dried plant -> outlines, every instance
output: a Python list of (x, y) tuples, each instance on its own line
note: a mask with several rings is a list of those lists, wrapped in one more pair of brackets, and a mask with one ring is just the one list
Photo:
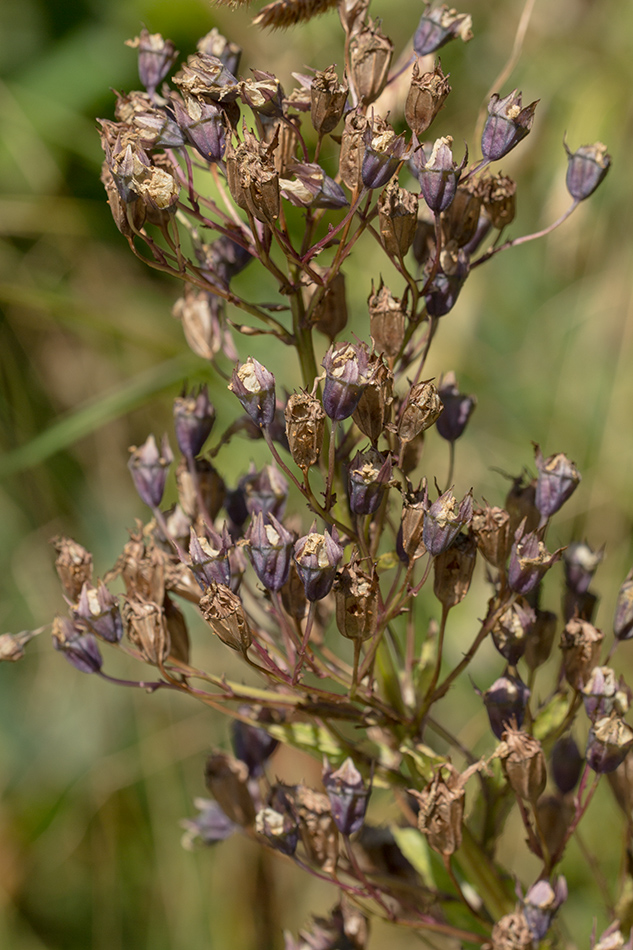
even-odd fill
[[(503, 251), (553, 231), (598, 187), (611, 161), (602, 143), (567, 151), (570, 206), (562, 217), (539, 233), (503, 240), (514, 217), (516, 182), (490, 168), (531, 133), (537, 102), (524, 106), (520, 91), (491, 95), (475, 163), (452, 151), (458, 136), (421, 141), (452, 89), (434, 53), (454, 39), (472, 39), (470, 16), (426, 5), (413, 41), (411, 82), (401, 105), (407, 126), (393, 127), (374, 103), (396, 77), (391, 40), (368, 14), (369, 0), (276, 0), (254, 18), (259, 26), (287, 27), (337, 6), (345, 43), (345, 66), (297, 76), (299, 85), (287, 94), (274, 73), (256, 69), (239, 79), (240, 48), (213, 29), (167, 84), (177, 54), (172, 43), (145, 30), (134, 40), (143, 90), (118, 96), (114, 120), (100, 120), (105, 159), (102, 178), (115, 222), (135, 255), (186, 284), (174, 311), (190, 347), (222, 377), (244, 411), (204, 453), (217, 416), (204, 386), (174, 400), (177, 500), (163, 508), (168, 472), (175, 461), (167, 436), (131, 449), (129, 472), (152, 518), (136, 525), (114, 567), (95, 583), (91, 553), (69, 538), (56, 538), (57, 568), (70, 613), (53, 621), (53, 645), (79, 670), (125, 686), (181, 692), (233, 718), (233, 755), (218, 749), (205, 764), (210, 799), (198, 800), (199, 817), (186, 821), (185, 843), (210, 845), (240, 831), (341, 891), (340, 904), (296, 937), (285, 935), (286, 950), (366, 947), (371, 914), (424, 934), (495, 948), (522, 948), (560, 939), (554, 919), (568, 893), (558, 867), (604, 773), (610, 773), (618, 803), (630, 814), (628, 687), (610, 666), (616, 644), (633, 636), (633, 575), (622, 586), (610, 645), (592, 622), (596, 599), (590, 584), (603, 555), (582, 542), (551, 552), (545, 544), (550, 522), (581, 482), (578, 469), (562, 452), (547, 457), (535, 446), (535, 476), (515, 479), (503, 506), (489, 506), (473, 488), (459, 499), (453, 492), (455, 449), (477, 404), (448, 369), (439, 381), (426, 378), (425, 363), (438, 329), (450, 334), (450, 314), (470, 273)], [(445, 726), (444, 711), (480, 646), (490, 638), (500, 656), (496, 679), (479, 696), (490, 727), (489, 749), (479, 757)], [(346, 263), (363, 239), (375, 239), (402, 280), (396, 289), (369, 275), (366, 339), (347, 338)], [(201, 622), (247, 665), (244, 683), (197, 667), (179, 599), (198, 605)], [(303, 387), (291, 394), (280, 392), (274, 375), (253, 355), (240, 363), (234, 338), (240, 332), (252, 342), (266, 336), (298, 360)], [(321, 790), (274, 781), (267, 763), (280, 742), (325, 756)], [(483, 559), (491, 597), (472, 606), (473, 636), (454, 666), (445, 661), (451, 611), (468, 596), (477, 559)], [(521, 888), (495, 854), (500, 830), (515, 807), (540, 870)], [(215, 469), (215, 456), (240, 431), (267, 444), (271, 464), (241, 474)], [(541, 580), (560, 559), (566, 572), (560, 651), (554, 650), (558, 617), (541, 606)], [(279, 291), (277, 302), (244, 299), (233, 280), (245, 267), (264, 269)], [(149, 678), (117, 680), (103, 669), (102, 644), (154, 668)], [(423, 468), (426, 437), (447, 442), (451, 468), (445, 482)], [(366, 818), (374, 786), (392, 798), (402, 817), (380, 828)], [(19, 660), (32, 631), (0, 637), (0, 659)], [(614, 923), (596, 942), (598, 948), (624, 946), (631, 913), (620, 922)], [(418, 596), (437, 619), (422, 631)], [(315, 333), (330, 343), (319, 365)], [(561, 657), (559, 676), (540, 679)]]

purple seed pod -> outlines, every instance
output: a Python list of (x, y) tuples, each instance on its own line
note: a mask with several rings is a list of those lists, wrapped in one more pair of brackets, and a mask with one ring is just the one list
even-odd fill
[(288, 805), (282, 812), (272, 807), (267, 807), (259, 811), (256, 816), (255, 829), (258, 834), (265, 838), (268, 844), (273, 848), (288, 856), (292, 856), (296, 850), (299, 838), (299, 828), (298, 823)]
[(563, 562), (566, 586), (572, 592), (581, 596), (587, 592), (594, 574), (604, 556), (604, 549), (595, 551), (585, 542), (576, 542), (569, 545), (563, 553)]
[(392, 462), (390, 454), (384, 456), (371, 446), (366, 452), (358, 452), (352, 461), (348, 470), (348, 483), (349, 505), (352, 513), (360, 515), (372, 514), (377, 511), (384, 496), (392, 476)]
[(273, 515), (278, 519), (282, 519), (288, 495), (288, 482), (278, 469), (273, 465), (267, 465), (258, 473), (253, 465), (247, 475), (240, 479), (239, 486), (243, 491), (247, 510), (251, 516), (259, 512), (264, 514)]
[(213, 427), (215, 420), (215, 409), (209, 399), (206, 384), (197, 391), (193, 390), (189, 395), (184, 390), (182, 395), (175, 399), (173, 408), (176, 437), (179, 448), (183, 455), (189, 460), (195, 458), (200, 452)]
[(551, 774), (557, 788), (563, 796), (574, 790), (580, 777), (584, 761), (572, 736), (569, 734), (560, 738), (553, 747), (551, 755)]
[(230, 41), (220, 33), (218, 29), (214, 27), (204, 36), (199, 39), (197, 43), (197, 49), (200, 52), (219, 59), (228, 72), (236, 77), (238, 71), (242, 50), (236, 43)]
[(276, 403), (274, 375), (255, 359), (249, 357), (245, 363), (235, 367), (228, 387), (237, 397), (245, 410), (253, 421), (261, 428), (270, 425), (274, 418)]
[(484, 703), (487, 710), (491, 728), (497, 739), (501, 740), (508, 726), (520, 729), (523, 723), (530, 695), (530, 690), (519, 677), (504, 675), (493, 683), (491, 687), (483, 694)]
[(548, 519), (553, 514), (558, 511), (575, 490), (581, 479), (580, 473), (574, 464), (562, 452), (544, 459), (539, 446), (535, 444), (535, 463), (539, 474), (536, 485), (535, 504), (543, 519)]
[(567, 899), (568, 891), (565, 878), (561, 875), (553, 888), (545, 879), (540, 880), (529, 889), (524, 899), (523, 906), (523, 913), (533, 938), (533, 944), (537, 944), (544, 939), (549, 929), (554, 916), (563, 902)]
[(434, 557), (444, 552), (449, 548), (463, 528), (468, 526), (472, 518), (473, 510), (472, 491), (465, 495), (461, 502), (457, 501), (451, 488), (443, 494), (432, 504), (428, 505), (428, 494), (425, 485), (425, 514), (423, 526), (423, 541), (430, 555)]
[(318, 164), (297, 163), (290, 165), (284, 170), (284, 174), (291, 174), (295, 176), (295, 181), (285, 178), (280, 178), (280, 189), (282, 196), (298, 207), (319, 209), (317, 208), (336, 210), (348, 206), (349, 202), (341, 186), (328, 176)]
[(596, 190), (606, 175), (611, 165), (611, 156), (607, 153), (606, 146), (599, 142), (592, 145), (582, 146), (572, 153), (564, 140), (563, 142), (568, 160), (566, 179), (566, 186), (571, 196), (578, 201), (585, 200)]
[(225, 114), (222, 108), (213, 102), (207, 102), (200, 98), (186, 95), (182, 101), (174, 94), (171, 101), (177, 123), (188, 141), (205, 160), (210, 163), (217, 163), (223, 161), (226, 145)]
[(330, 592), (336, 575), (338, 565), (342, 559), (344, 551), (342, 546), (338, 542), (338, 533), (336, 527), (332, 528), (332, 533), (320, 534), (315, 532), (316, 522), (312, 526), (310, 533), (297, 541), (294, 548), (294, 558), (299, 575), (303, 583), (307, 599), (312, 602), (322, 599)]
[(452, 137), (447, 136), (436, 139), (428, 160), (422, 147), (416, 151), (411, 161), (416, 176), (420, 184), (421, 192), (427, 205), (436, 215), (446, 211), (454, 199), (461, 174), (466, 164), (468, 155), (467, 150), (462, 161), (459, 165), (453, 160), (452, 145)]
[(191, 559), (190, 568), (203, 592), (215, 584), (230, 586), (231, 574), (229, 558), (229, 552), (234, 545), (225, 522), (220, 536), (216, 531), (208, 530), (208, 537), (198, 537), (192, 526), (190, 533), (189, 553)]
[(323, 392), (323, 406), (329, 418), (340, 421), (352, 415), (358, 406), (364, 390), (369, 382), (369, 358), (366, 346), (339, 342), (330, 347), (322, 362), (326, 375)]
[(258, 578), (267, 590), (279, 592), (288, 579), (293, 545), (295, 536), (289, 531), (272, 515), (265, 516), (261, 511), (254, 515), (250, 526), (246, 534), (246, 539), (249, 543), (248, 552)]
[(71, 609), (73, 619), (89, 629), (91, 633), (108, 642), (117, 643), (122, 639), (123, 631), (122, 621), (117, 599), (100, 580), (96, 589), (88, 582), (84, 582), (77, 605)]
[(435, 317), (442, 317), (453, 309), (470, 271), (469, 257), (463, 249), (459, 248), (456, 255), (449, 256), (442, 253), (440, 259), (440, 265), (425, 295), (426, 307), (429, 315)]
[(103, 663), (98, 644), (96, 638), (90, 633), (84, 633), (67, 618), (56, 616), (53, 622), (52, 636), (54, 648), (62, 652), (69, 663), (82, 673), (98, 673), (101, 669)]
[(337, 827), (341, 834), (348, 836), (360, 830), (363, 824), (371, 791), (371, 786), (366, 786), (352, 759), (348, 757), (336, 771), (327, 763), (323, 771), (322, 782), (329, 799), (332, 811), (332, 816)]
[[(236, 719), (232, 724), (231, 730), (232, 734), (232, 743), (235, 755), (240, 760), (246, 763), (250, 776), (254, 778), (263, 774), (263, 767), (280, 743), (267, 733), (265, 729), (256, 726)], [(250, 717), (254, 713), (248, 706), (239, 710), (246, 715)]]
[(160, 453), (154, 437), (150, 435), (140, 448), (132, 447), (128, 467), (130, 471), (137, 491), (142, 501), (152, 509), (158, 508), (162, 499), (169, 467), (173, 459), (167, 436), (163, 436)]
[(592, 670), (582, 690), (584, 706), (588, 717), (593, 721), (607, 717), (613, 712), (620, 716), (625, 716), (630, 706), (631, 694), (622, 677), (617, 681), (615, 672), (609, 667), (605, 666), (596, 666)]
[(138, 49), (138, 69), (141, 82), (150, 95), (153, 96), (159, 84), (167, 75), (178, 55), (172, 41), (164, 39), (160, 33), (150, 34), (147, 29), (143, 28), (139, 36), (133, 40), (127, 41), (126, 45)]
[(562, 552), (558, 550), (554, 554), (550, 554), (536, 532), (525, 533), (525, 518), (515, 533), (515, 541), (512, 547), (508, 571), (508, 582), (513, 591), (524, 596), (533, 590), (550, 567), (559, 560)]
[(536, 620), (536, 613), (524, 598), (517, 598), (501, 615), (491, 631), (494, 644), (499, 652), (509, 664), (515, 665), (524, 653)]
[(413, 38), (413, 47), (417, 56), (424, 56), (436, 51), (453, 39), (459, 37), (465, 42), (469, 41), (472, 37), (472, 17), (468, 14), (460, 14), (444, 5), (431, 9), (431, 4), (427, 4)]
[(376, 131), (369, 125), (364, 134), (365, 149), (361, 166), (361, 175), (364, 186), (369, 189), (375, 189), (382, 188), (392, 177), (400, 164), (404, 161), (407, 147), (403, 135), (398, 135), (390, 128), (383, 130)]
[(456, 441), (463, 433), (477, 402), (476, 397), (459, 392), (454, 372), (446, 374), (441, 380), (438, 389), (443, 408), (436, 424), (436, 429), (441, 437), (450, 442)]
[(185, 831), (182, 840), (182, 846), (187, 850), (193, 850), (199, 844), (210, 846), (226, 839), (239, 829), (238, 825), (225, 814), (218, 802), (202, 798), (194, 798), (194, 804), (200, 813), (195, 819), (183, 819), (180, 823)]
[(589, 731), (586, 750), (587, 763), (597, 774), (603, 774), (615, 771), (624, 760), (633, 746), (633, 729), (614, 712), (611, 716), (600, 719), (594, 723)]
[(522, 94), (514, 90), (502, 99), (496, 93), (492, 95), (488, 105), (488, 116), (483, 129), (481, 144), (482, 156), (488, 161), (497, 161), (509, 153), (529, 132), (533, 124), (535, 110), (539, 99), (522, 109)]

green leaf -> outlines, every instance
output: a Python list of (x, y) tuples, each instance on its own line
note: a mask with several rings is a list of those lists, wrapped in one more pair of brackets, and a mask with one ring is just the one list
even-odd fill
[(446, 762), (445, 758), (436, 753), (429, 747), (421, 743), (411, 744), (407, 742), (400, 746), (399, 751), (410, 759), (418, 773), (423, 777), (426, 783), (432, 779), (434, 772), (434, 767), (438, 765)]
[(404, 855), (420, 876), (425, 886), (435, 890), (436, 884), (432, 869), (430, 849), (424, 835), (415, 828), (400, 828), (392, 825), (391, 830), (398, 846)]
[(328, 730), (311, 723), (289, 723), (277, 725), (266, 725), (266, 730), (269, 734), (283, 743), (305, 751), (317, 757), (325, 755), (330, 759), (333, 764), (339, 764), (346, 758), (348, 753), (340, 746), (336, 739)]
[(565, 694), (557, 693), (538, 715), (534, 722), (533, 736), (541, 742), (545, 740), (561, 726), (569, 709), (569, 697)]

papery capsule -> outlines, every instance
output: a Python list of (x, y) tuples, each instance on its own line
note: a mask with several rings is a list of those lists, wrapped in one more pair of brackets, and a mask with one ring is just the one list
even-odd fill
[(416, 176), (420, 184), (421, 193), (428, 207), (436, 214), (444, 212), (450, 205), (454, 199), (461, 174), (467, 162), (467, 151), (460, 165), (453, 160), (452, 145), (453, 141), (451, 136), (445, 136), (436, 140), (429, 155), (421, 148), (414, 153)]
[(533, 938), (522, 910), (518, 909), (511, 913), (505, 915), (498, 920), (492, 929), (491, 938), (491, 945), (498, 950), (533, 950)]
[(225, 153), (226, 141), (225, 112), (215, 102), (206, 102), (200, 98), (186, 95), (182, 101), (174, 94), (171, 101), (177, 123), (188, 141), (207, 162), (217, 163), (222, 161)]
[(508, 663), (515, 666), (525, 651), (536, 617), (534, 610), (523, 598), (517, 598), (500, 616), (491, 631), (492, 636), (495, 646)]
[(434, 557), (446, 551), (452, 544), (462, 528), (467, 527), (472, 517), (472, 492), (468, 493), (459, 503), (455, 497), (451, 488), (444, 493), (432, 504), (428, 505), (428, 496), (425, 489), (425, 503), (427, 507), (424, 519), (423, 532), (424, 543), (430, 555)]
[(618, 768), (624, 760), (633, 746), (633, 729), (614, 712), (611, 716), (600, 719), (595, 722), (589, 732), (587, 741), (586, 754), (587, 765), (599, 774), (603, 774), (611, 772)]
[(212, 56), (220, 60), (223, 65), (233, 76), (237, 75), (242, 49), (235, 43), (230, 41), (220, 33), (218, 29), (214, 27), (204, 36), (199, 39), (196, 45), (199, 52)]
[(123, 618), (127, 635), (130, 640), (137, 648), (146, 662), (158, 666), (165, 661), (170, 654), (171, 649), (170, 636), (162, 603), (151, 601), (142, 596), (136, 594), (125, 599), (123, 606)]
[(430, 379), (416, 384), (409, 391), (398, 421), (398, 435), (401, 442), (410, 442), (422, 432), (431, 427), (437, 420), (442, 410), (442, 404), (437, 388)]
[(257, 834), (261, 835), (271, 847), (290, 857), (295, 853), (299, 838), (299, 831), (296, 819), (288, 810), (281, 812), (271, 807), (266, 807), (258, 812), (256, 816), (255, 827)]
[(260, 511), (265, 514), (273, 514), (276, 518), (281, 519), (285, 509), (289, 488), (287, 480), (274, 465), (266, 465), (259, 473), (252, 464), (249, 473), (240, 480), (239, 486), (242, 492), (247, 511), (251, 516)]
[(173, 460), (172, 454), (166, 434), (163, 438), (159, 452), (154, 436), (150, 435), (140, 448), (132, 447), (128, 467), (130, 471), (137, 491), (142, 501), (153, 509), (159, 506), (163, 496), (169, 466)]
[(225, 813), (232, 821), (241, 826), (249, 826), (253, 824), (255, 819), (255, 806), (248, 786), (249, 772), (247, 764), (226, 753), (218, 751), (207, 758), (205, 769), (205, 779), (207, 787)]
[(350, 204), (341, 186), (325, 173), (319, 165), (314, 163), (294, 163), (287, 166), (284, 170), (284, 175), (290, 174), (295, 176), (295, 181), (285, 178), (279, 178), (279, 185), (282, 196), (291, 202), (294, 206), (305, 208), (338, 210)]
[(62, 536), (56, 536), (51, 540), (56, 552), (55, 567), (65, 594), (71, 601), (75, 601), (79, 596), (85, 582), (90, 582), (92, 578), (93, 557), (90, 552), (72, 539)]
[(428, 55), (440, 48), (453, 39), (459, 37), (464, 42), (468, 42), (472, 37), (472, 17), (468, 14), (459, 14), (455, 9), (449, 9), (444, 3), (441, 7), (432, 9), (431, 4), (427, 4), (421, 18), (413, 40), (414, 50), (418, 56)]
[(336, 624), (341, 635), (351, 640), (364, 641), (371, 638), (376, 632), (378, 624), (379, 590), (379, 581), (377, 573), (373, 564), (370, 573), (363, 572), (353, 559), (349, 564), (345, 565), (337, 575), (334, 584), (334, 591), (336, 603)]
[(534, 589), (544, 575), (556, 561), (560, 559), (562, 548), (551, 555), (536, 532), (525, 533), (525, 522), (521, 523), (515, 534), (515, 541), (512, 547), (508, 571), (508, 582), (514, 592), (525, 595)]
[(567, 153), (568, 163), (566, 181), (567, 188), (572, 197), (578, 201), (585, 200), (596, 190), (606, 175), (611, 165), (611, 156), (607, 153), (606, 146), (599, 142), (592, 145), (582, 146), (572, 153), (564, 140), (563, 144)]
[(544, 458), (538, 445), (535, 445), (535, 462), (538, 472), (535, 497), (535, 504), (544, 520), (558, 511), (575, 490), (581, 479), (580, 473), (574, 464), (563, 453)]
[(416, 195), (400, 187), (396, 179), (392, 179), (380, 195), (378, 203), (380, 230), (382, 242), (387, 254), (396, 258), (405, 256), (413, 241), (417, 225), (418, 202)]
[(462, 601), (468, 592), (475, 564), (477, 549), (476, 542), (472, 536), (461, 533), (457, 537), (448, 550), (442, 552), (435, 559), (433, 564), (434, 574), (434, 594), (446, 609), (450, 609)]
[(371, 440), (372, 444), (376, 445), (390, 419), (393, 400), (393, 374), (382, 358), (376, 354), (372, 354), (368, 363), (368, 373), (369, 381), (363, 391), (357, 407), (352, 416), (354, 422), (361, 432)]
[(450, 372), (444, 375), (441, 379), (438, 387), (438, 391), (443, 407), (442, 411), (438, 419), (436, 428), (440, 436), (450, 442), (456, 441), (463, 433), (477, 402), (476, 397), (459, 392), (454, 372)]
[(508, 727), (503, 734), (503, 740), (495, 753), (500, 757), (505, 775), (512, 790), (523, 799), (527, 801), (536, 802), (545, 789), (547, 778), (545, 759), (540, 742), (528, 734), (519, 730)]
[(403, 135), (396, 135), (395, 131), (389, 126), (384, 127), (375, 123), (374, 128), (368, 127), (365, 132), (364, 137), (365, 150), (363, 156), (361, 166), (361, 180), (367, 189), (381, 189), (392, 178), (400, 164), (404, 161), (407, 147)]
[(348, 471), (348, 492), (349, 504), (351, 512), (358, 515), (365, 515), (372, 514), (377, 511), (388, 488), (392, 475), (392, 461), (390, 455), (384, 456), (371, 446), (366, 452), (358, 452), (350, 464)]
[(96, 638), (92, 634), (82, 632), (67, 618), (56, 616), (53, 621), (52, 629), (53, 647), (63, 653), (68, 662), (78, 670), (85, 673), (98, 673), (101, 669), (103, 662)]
[(323, 444), (325, 420), (325, 412), (319, 400), (305, 391), (290, 396), (285, 409), (286, 433), (288, 439), (289, 449), (294, 461), (305, 472), (318, 461)]
[(563, 554), (563, 563), (565, 575), (565, 581), (568, 588), (576, 594), (583, 594), (587, 592), (594, 574), (604, 556), (604, 549), (595, 551), (585, 542), (574, 542), (567, 547)]
[(350, 77), (359, 99), (364, 106), (376, 100), (382, 91), (387, 81), (389, 68), (393, 54), (393, 42), (383, 34), (376, 22), (370, 21), (353, 35), (349, 43)]
[(411, 794), (419, 801), (418, 827), (427, 838), (429, 846), (439, 854), (451, 855), (460, 847), (462, 839), (462, 829), (465, 799), (465, 792), (461, 776), (452, 766), (447, 764), (438, 771), (435, 777), (421, 793), (411, 790)]
[(279, 592), (287, 581), (290, 567), (294, 537), (273, 515), (265, 516), (260, 512), (255, 514), (245, 538), (248, 542), (248, 552), (258, 578), (267, 590)]
[(576, 786), (580, 776), (584, 762), (577, 745), (571, 735), (561, 736), (553, 747), (551, 755), (551, 774), (557, 789), (564, 795), (570, 793)]
[(483, 157), (489, 161), (496, 161), (502, 158), (517, 145), (530, 132), (534, 119), (534, 113), (539, 99), (522, 108), (522, 94), (516, 90), (501, 99), (497, 93), (492, 95), (488, 105), (488, 116), (482, 133), (481, 148)]
[(366, 346), (340, 342), (332, 346), (327, 352), (322, 362), (326, 375), (323, 393), (323, 405), (326, 413), (332, 420), (341, 420), (351, 416), (357, 407), (363, 392), (369, 381), (369, 361)]
[(510, 547), (510, 515), (505, 509), (497, 507), (491, 507), (486, 503), (485, 509), (475, 509), (470, 527), (477, 540), (478, 548), (483, 557), (495, 568), (500, 569), (504, 567)]
[(88, 582), (84, 582), (78, 602), (72, 609), (72, 616), (94, 634), (107, 642), (118, 643), (123, 637), (123, 627), (118, 600), (100, 580), (96, 589)]
[(440, 63), (436, 64), (433, 71), (421, 74), (420, 60), (415, 60), (413, 67), (411, 81), (404, 108), (405, 118), (410, 129), (418, 136), (422, 135), (429, 127), (442, 107), (451, 89), (447, 77), (443, 73)]
[(234, 593), (226, 586), (217, 584), (210, 587), (202, 597), (199, 605), (202, 615), (219, 639), (232, 649), (245, 654), (252, 642), (253, 635), (245, 612), (240, 597)]
[(332, 811), (332, 816), (337, 827), (341, 834), (348, 836), (360, 830), (363, 824), (371, 791), (371, 786), (367, 786), (352, 759), (348, 757), (340, 767), (334, 771), (327, 762), (323, 772), (322, 782), (329, 799)]
[(187, 459), (194, 459), (200, 452), (213, 427), (215, 419), (215, 410), (209, 399), (207, 387), (203, 385), (198, 391), (194, 390), (189, 394), (185, 392), (174, 400), (174, 421), (177, 441), (180, 450)]
[(561, 876), (557, 878), (554, 888), (548, 881), (542, 879), (536, 882), (526, 893), (523, 903), (523, 912), (532, 936), (534, 943), (539, 943), (546, 936), (554, 916), (562, 904), (567, 899), (568, 893), (565, 877)]
[(310, 533), (297, 541), (294, 548), (294, 558), (297, 570), (303, 582), (306, 596), (309, 601), (313, 602), (326, 597), (333, 585), (338, 566), (343, 556), (343, 549), (338, 542), (338, 532), (334, 526), (331, 533), (322, 535), (315, 532), (315, 524)]
[(270, 425), (273, 419), (275, 411), (275, 377), (263, 365), (250, 356), (247, 361), (234, 369), (228, 388), (235, 394), (248, 414), (258, 426), (263, 427)]
[(609, 716), (613, 712), (620, 716), (625, 716), (630, 706), (631, 694), (622, 677), (618, 682), (614, 671), (608, 666), (595, 666), (591, 672), (582, 690), (584, 704), (586, 712), (591, 721)]
[[(257, 726), (253, 723), (235, 719), (231, 724), (232, 743), (235, 755), (240, 760), (246, 763), (250, 777), (263, 774), (263, 767), (279, 745), (279, 741), (273, 737), (264, 729)], [(244, 715), (250, 715), (254, 712), (248, 707), (241, 707), (240, 712)], [(258, 717), (259, 721), (267, 721), (263, 709)]]
[(453, 310), (470, 270), (470, 263), (467, 254), (460, 248), (456, 250), (447, 248), (440, 253), (440, 265), (427, 290), (425, 297), (427, 312), (431, 317), (441, 317)]
[(490, 688), (482, 694), (492, 730), (496, 737), (501, 740), (508, 727), (520, 729), (523, 723), (530, 696), (530, 690), (521, 680), (518, 676), (505, 675), (494, 682)]
[(160, 33), (152, 34), (144, 27), (139, 36), (126, 42), (127, 46), (138, 49), (138, 68), (140, 80), (150, 95), (154, 94), (159, 84), (165, 77), (178, 56), (178, 52), (171, 40), (165, 40)]
[(198, 537), (192, 526), (190, 535), (189, 552), (191, 560), (190, 568), (203, 592), (215, 584), (230, 585), (231, 574), (229, 560), (229, 551), (234, 546), (225, 522), (221, 535), (214, 531), (209, 531), (209, 537)]
[(593, 668), (597, 665), (604, 634), (590, 623), (580, 620), (570, 620), (562, 632), (560, 645), (563, 656), (563, 665), (567, 681), (575, 689), (581, 690), (587, 681)]
[(341, 119), (347, 98), (348, 88), (346, 82), (339, 82), (335, 68), (332, 64), (325, 70), (316, 72), (311, 84), (311, 121), (316, 131), (321, 135), (331, 132)]

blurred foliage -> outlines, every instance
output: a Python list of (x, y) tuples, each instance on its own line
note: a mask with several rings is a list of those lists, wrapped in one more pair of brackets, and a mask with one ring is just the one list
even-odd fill
[[(205, 367), (185, 350), (179, 326), (169, 314), (180, 289), (135, 262), (111, 220), (99, 180), (100, 155), (94, 119), (113, 114), (113, 89), (136, 88), (135, 55), (122, 44), (143, 24), (172, 38), (185, 56), (214, 24), (245, 47), (244, 64), (275, 71), (289, 83), (291, 70), (328, 66), (341, 39), (332, 14), (288, 34), (259, 35), (245, 12), (213, 7), (204, 0), (70, 0), (6, 0), (0, 7), (0, 420), (2, 631), (35, 627), (63, 608), (47, 540), (63, 531), (93, 550), (98, 573), (109, 568), (139, 507), (126, 470), (126, 447), (170, 427), (170, 403), (184, 379), (207, 379)], [(584, 481), (556, 524), (551, 544), (584, 538), (608, 551), (595, 586), (603, 594), (597, 625), (610, 627), (615, 594), (631, 562), (633, 430), (632, 194), (627, 170), (632, 146), (633, 8), (616, 0), (537, 0), (519, 62), (503, 89), (523, 88), (526, 101), (542, 98), (532, 135), (501, 165), (519, 181), (519, 211), (512, 235), (544, 227), (566, 208), (564, 130), (572, 147), (602, 139), (613, 156), (613, 168), (602, 189), (551, 237), (500, 255), (470, 279), (456, 309), (442, 323), (429, 368), (434, 375), (453, 367), (464, 390), (476, 393), (479, 405), (457, 457), (457, 493), (471, 485), (492, 504), (502, 503), (507, 484), (498, 469), (515, 474), (532, 461), (531, 439), (547, 454), (563, 450), (580, 465)], [(325, 909), (335, 899), (245, 842), (228, 841), (211, 852), (191, 854), (180, 849), (177, 819), (193, 813), (192, 797), (203, 793), (202, 758), (209, 746), (226, 741), (226, 723), (173, 697), (118, 691), (79, 675), (53, 653), (45, 633), (18, 667), (0, 666), (0, 945), (15, 950), (145, 947), (162, 950), (278, 947), (281, 926), (296, 930), (311, 912)], [(436, 135), (473, 128), (478, 110), (509, 55), (523, 4), (513, 0), (469, 0), (459, 8), (474, 15), (474, 42), (442, 51), (454, 90), (434, 130)], [(603, 787), (581, 832), (613, 888), (621, 856), (622, 823)], [(562, 867), (570, 880), (572, 936), (586, 946), (595, 912), (586, 896), (591, 871), (575, 843)], [(372, 8), (400, 50), (410, 38), (422, 9), (415, 0), (374, 0)], [(354, 332), (364, 337), (368, 275), (385, 264), (362, 257), (349, 262)], [(273, 767), (290, 780), (317, 778), (318, 764), (282, 755)], [(209, 379), (213, 399), (229, 422), (238, 413), (219, 379)], [(462, 717), (448, 724), (466, 745), (488, 742)], [(410, 946), (414, 939), (377, 926), (372, 945)], [(428, 471), (442, 473), (448, 463), (442, 446), (429, 444)], [(501, 846), (509, 862), (522, 832), (510, 823)], [(241, 469), (256, 448), (246, 442), (232, 450), (231, 465)], [(227, 664), (226, 651), (216, 651), (199, 630), (209, 664)], [(486, 686), (492, 653), (484, 654), (473, 675)], [(456, 611), (455, 656), (460, 655), (460, 622), (467, 636), (468, 617)], [(470, 693), (458, 711), (460, 717), (479, 707)], [(284, 369), (271, 351), (270, 369)]]

